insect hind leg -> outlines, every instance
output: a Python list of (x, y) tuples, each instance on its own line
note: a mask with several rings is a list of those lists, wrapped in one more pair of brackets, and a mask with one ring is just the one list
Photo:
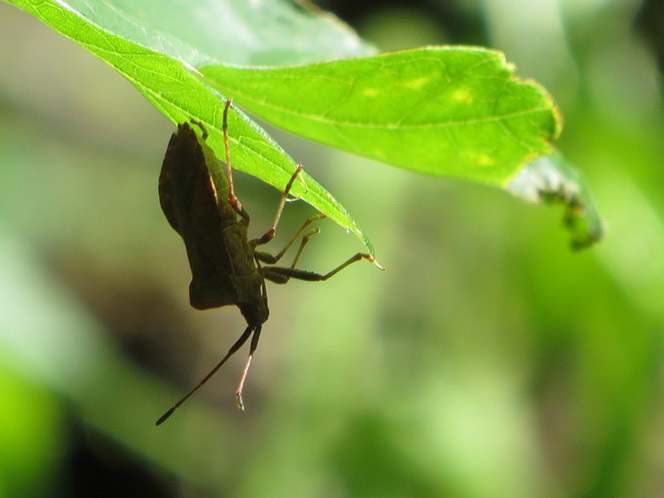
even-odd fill
[(367, 259), (383, 271), (384, 267), (380, 266), (373, 256), (365, 253), (358, 253), (353, 256), (338, 266), (327, 273), (323, 274), (297, 269), (292, 267), (290, 268), (274, 266), (263, 267), (263, 277), (276, 283), (285, 283), (292, 278), (307, 281), (324, 281), (330, 278), (348, 266), (362, 259)]

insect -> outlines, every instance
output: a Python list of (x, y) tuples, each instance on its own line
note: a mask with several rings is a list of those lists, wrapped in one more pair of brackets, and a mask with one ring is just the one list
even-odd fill
[(309, 230), (302, 238), (291, 267), (274, 266), (311, 223), (326, 216), (320, 214), (309, 217), (277, 255), (256, 250), (274, 238), (280, 218), (291, 189), (303, 167), (299, 165), (285, 187), (272, 226), (260, 237), (249, 240), (247, 232), (251, 218), (236, 196), (233, 185), (228, 130), (228, 113), (232, 102), (227, 99), (223, 114), (223, 130), (226, 165), (226, 176), (212, 150), (206, 143), (207, 132), (202, 123), (192, 121), (202, 132), (200, 139), (188, 122), (182, 123), (171, 137), (163, 163), (159, 180), (159, 195), (161, 207), (169, 223), (184, 241), (192, 275), (189, 292), (191, 306), (200, 310), (231, 305), (238, 306), (247, 323), (247, 327), (221, 360), (196, 386), (157, 420), (156, 425), (160, 425), (180, 406), (201, 387), (251, 338), (248, 356), (236, 392), (236, 401), (239, 408), (244, 409), (242, 394), (253, 356), (258, 344), (263, 324), (268, 318), (269, 314), (265, 279), (282, 284), (292, 278), (310, 281), (324, 281), (356, 261), (366, 259), (382, 269), (373, 256), (363, 253), (356, 254), (326, 274), (320, 274), (295, 268), (302, 252), (309, 239), (318, 229)]

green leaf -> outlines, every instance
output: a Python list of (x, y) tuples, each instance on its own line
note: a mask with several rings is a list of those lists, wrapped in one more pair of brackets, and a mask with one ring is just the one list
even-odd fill
[(507, 186), (507, 190), (516, 196), (534, 203), (561, 204), (565, 207), (564, 219), (564, 225), (572, 233), (571, 248), (577, 250), (588, 247), (601, 240), (604, 234), (604, 227), (580, 173), (565, 161), (562, 155), (558, 151), (550, 155), (536, 159), (521, 170), (518, 174)]
[[(539, 179), (527, 165), (542, 154), (549, 154), (562, 126), (559, 113), (547, 91), (534, 82), (518, 80), (500, 52), (474, 47), (430, 47), (373, 56), (374, 49), (329, 15), (321, 16), (282, 0), (254, 2), (226, 0), (200, 0), (189, 5), (175, 0), (115, 0), (93, 3), (82, 0), (11, 0), (15, 4), (90, 50), (125, 76), (173, 123), (194, 119), (203, 123), (210, 134), (208, 143), (218, 157), (224, 157), (220, 115), (226, 97), (269, 122), (297, 134), (347, 151), (420, 173), (461, 178), (495, 185), (514, 193), (513, 180), (524, 190), (537, 188)], [(282, 190), (295, 169), (295, 162), (252, 120), (235, 107), (228, 118), (233, 166)], [(347, 229), (356, 233), (373, 254), (370, 242), (342, 206), (318, 183), (305, 173), (292, 192)], [(572, 204), (592, 207), (584, 188)], [(588, 234), (598, 232), (590, 227), (600, 221), (587, 218)], [(328, 62), (313, 62), (341, 58)]]
[[(325, 54), (329, 57), (365, 53), (373, 49), (358, 40), (356, 36), (337, 22), (311, 14), (288, 3), (275, 0), (259, 2), (221, 2), (210, 0), (190, 7), (175, 0), (143, 2), (116, 0), (94, 3), (81, 0), (11, 0), (14, 4), (33, 15), (57, 31), (75, 41), (112, 66), (132, 83), (154, 106), (174, 123), (194, 119), (203, 123), (209, 134), (208, 143), (218, 157), (224, 157), (222, 118), (225, 97), (209, 86), (194, 66), (202, 61), (221, 60), (249, 62), (267, 57), (276, 50), (281, 61), (301, 61)], [(229, 129), (233, 166), (283, 190), (295, 170), (296, 162), (254, 122), (235, 107), (229, 114)], [(374, 250), (370, 242), (344, 208), (306, 172), (293, 187), (292, 192), (345, 228), (357, 234), (373, 256)], [(275, 40), (289, 27), (313, 34), (311, 42), (298, 36), (283, 36), (283, 41)], [(252, 28), (242, 24), (241, 19), (252, 19)], [(247, 37), (251, 38), (251, 50), (247, 50)], [(284, 26), (277, 15), (289, 20)], [(250, 7), (253, 18), (245, 12)], [(256, 32), (254, 24), (263, 27)]]
[[(84, 37), (75, 35), (81, 26), (74, 17), (117, 37), (196, 67), (212, 63), (221, 63), (247, 66), (289, 64), (299, 64), (318, 61), (322, 58), (342, 58), (375, 52), (374, 48), (362, 40), (344, 24), (328, 13), (316, 13), (287, 0), (236, 1), (230, 0), (197, 0), (193, 3), (179, 0), (109, 0), (97, 2), (86, 0), (7, 0), (34, 15), (61, 33), (82, 43), (86, 41)], [(100, 42), (93, 35), (89, 40), (96, 45)], [(67, 20), (74, 22), (73, 26), (67, 26)]]
[(550, 142), (558, 136), (561, 125), (557, 109), (545, 90), (533, 82), (524, 82), (513, 78), (513, 68), (506, 64), (502, 53), (484, 49), (463, 47), (430, 47), (374, 56), (291, 67), (254, 70), (221, 66), (207, 66), (200, 69), (211, 84), (251, 111), (277, 126), (320, 142), (404, 168), (427, 174), (454, 176), (503, 186), (523, 166), (538, 156), (551, 151)]

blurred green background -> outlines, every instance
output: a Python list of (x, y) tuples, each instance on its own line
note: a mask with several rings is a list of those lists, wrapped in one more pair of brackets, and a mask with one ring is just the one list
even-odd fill
[[(664, 494), (664, 405), (662, 397), (664, 313), (664, 124), (661, 69), (664, 13), (659, 3), (624, 0), (513, 0), (352, 3), (330, 0), (319, 5), (336, 12), (384, 50), (448, 43), (485, 45), (504, 51), (521, 76), (538, 80), (554, 95), (566, 120), (559, 147), (583, 172), (608, 227), (607, 239), (594, 249), (571, 254), (560, 221), (562, 210), (527, 205), (498, 190), (459, 181), (418, 176), (269, 130), (282, 146), (347, 207), (372, 240), (386, 273), (360, 262), (326, 283), (294, 282), (268, 288), (271, 310), (245, 393), (246, 413), (236, 410), (233, 394), (245, 356), (244, 350), (162, 427), (153, 422), (218, 361), (245, 326), (237, 308), (197, 312), (188, 306), (189, 271), (183, 245), (158, 208), (157, 178), (172, 126), (119, 75), (78, 46), (5, 3), (0, 8), (0, 497), (86, 496), (231, 497), (658, 497)], [(303, 256), (301, 268), (325, 272), (363, 247), (334, 224), (325, 220)], [(256, 236), (270, 224), (280, 195), (256, 180), (237, 174), (237, 192), (250, 212)], [(288, 204), (274, 247), (279, 248), (312, 210), (301, 203)]]

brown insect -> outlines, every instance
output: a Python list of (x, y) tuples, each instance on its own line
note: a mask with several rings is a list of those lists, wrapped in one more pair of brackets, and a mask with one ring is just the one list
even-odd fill
[(162, 423), (212, 376), (251, 337), (249, 354), (236, 391), (237, 406), (244, 410), (242, 396), (243, 388), (260, 335), (262, 326), (269, 316), (265, 279), (282, 284), (292, 278), (311, 281), (325, 281), (355, 261), (366, 259), (383, 269), (370, 254), (358, 253), (326, 274), (319, 274), (294, 268), (309, 238), (319, 229), (312, 229), (303, 236), (291, 267), (274, 266), (313, 221), (324, 218), (322, 214), (312, 216), (306, 220), (282, 250), (275, 256), (255, 249), (273, 239), (284, 207), (292, 187), (302, 169), (300, 164), (284, 189), (272, 227), (259, 238), (249, 239), (247, 233), (250, 217), (234, 193), (228, 131), (228, 113), (231, 103), (228, 99), (223, 112), (223, 128), (226, 162), (226, 176), (212, 150), (206, 143), (207, 132), (202, 123), (192, 121), (202, 132), (200, 139), (189, 123), (182, 123), (171, 137), (163, 163), (159, 181), (159, 194), (161, 207), (169, 223), (183, 237), (192, 274), (189, 290), (191, 306), (200, 310), (236, 304), (247, 321), (247, 327), (220, 362), (186, 395), (157, 420), (156, 426)]

